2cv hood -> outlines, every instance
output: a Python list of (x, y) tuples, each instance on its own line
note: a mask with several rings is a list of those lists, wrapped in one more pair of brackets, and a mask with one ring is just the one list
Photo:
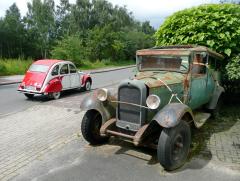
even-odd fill
[(139, 72), (134, 79), (142, 81), (150, 88), (159, 87), (164, 85), (164, 83), (168, 85), (174, 84), (183, 83), (184, 78), (186, 75), (181, 73), (175, 72), (157, 72), (155, 73), (151, 71), (152, 72), (148, 71), (150, 72)]

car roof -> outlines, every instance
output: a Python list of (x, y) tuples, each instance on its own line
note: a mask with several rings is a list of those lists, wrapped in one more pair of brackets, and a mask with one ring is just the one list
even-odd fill
[(33, 64), (44, 65), (51, 66), (57, 63), (62, 62), (66, 62), (63, 60), (49, 59), (41, 59), (43, 60), (38, 60), (33, 63)]
[(137, 51), (137, 55), (141, 55), (154, 53), (157, 54), (154, 52), (165, 52), (167, 51), (172, 54), (181, 54), (185, 55), (191, 52), (192, 51), (203, 51), (207, 52), (213, 56), (223, 60), (224, 56), (204, 46), (194, 45), (168, 45), (170, 46), (165, 46), (155, 47), (147, 49), (139, 50)]

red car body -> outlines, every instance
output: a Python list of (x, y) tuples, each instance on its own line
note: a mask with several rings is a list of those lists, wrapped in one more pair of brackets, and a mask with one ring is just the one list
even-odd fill
[(70, 61), (56, 60), (46, 59), (48, 60), (39, 60), (33, 63), (30, 67), (26, 73), (24, 78), (21, 84), (19, 85), (18, 90), (23, 93), (30, 98), (34, 96), (34, 94), (39, 94), (48, 95), (54, 98), (59, 98), (61, 92), (65, 90), (80, 88), (85, 88), (85, 90), (90, 90), (92, 82), (90, 75), (76, 70), (76, 66)]

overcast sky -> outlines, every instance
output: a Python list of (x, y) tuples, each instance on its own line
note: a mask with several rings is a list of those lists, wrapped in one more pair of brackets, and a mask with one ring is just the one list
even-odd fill
[[(154, 27), (157, 28), (161, 23), (164, 19), (166, 17), (179, 10), (195, 6), (202, 4), (215, 3), (219, 1), (217, 0), (107, 0), (115, 5), (119, 5), (121, 6), (126, 5), (128, 10), (132, 12), (135, 18), (140, 21), (149, 20)], [(26, 14), (27, 10), (27, 2), (31, 2), (31, 0), (0, 0), (0, 17), (3, 17), (5, 14), (5, 12), (9, 7), (11, 5), (15, 2), (20, 10), (22, 16)], [(75, 0), (70, 0), (71, 3), (75, 3)], [(56, 4), (60, 1), (59, 0), (55, 0)]]

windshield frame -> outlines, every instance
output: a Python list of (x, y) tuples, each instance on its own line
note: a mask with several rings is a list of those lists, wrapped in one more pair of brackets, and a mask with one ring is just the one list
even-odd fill
[[(48, 72), (50, 68), (51, 67), (47, 65), (37, 64), (33, 64), (29, 67), (28, 71), (31, 72), (44, 73), (48, 73)], [(40, 66), (43, 68), (39, 70), (34, 69), (32, 70), (33, 67), (38, 67), (36, 66)]]
[[(137, 68), (139, 72), (150, 71), (156, 71), (154, 72), (161, 71), (176, 72), (184, 73), (188, 73), (190, 69), (190, 64), (191, 56), (190, 54), (186, 55), (182, 55), (181, 53), (181, 55), (171, 54), (146, 54), (144, 55), (136, 55), (136, 58)], [(177, 56), (182, 57), (186, 57), (188, 58), (187, 63), (188, 61), (188, 68), (185, 70), (178, 70), (163, 68), (149, 68), (143, 69), (139, 68), (141, 67), (141, 61), (139, 57), (143, 57), (145, 56), (170, 56), (174, 57)]]

